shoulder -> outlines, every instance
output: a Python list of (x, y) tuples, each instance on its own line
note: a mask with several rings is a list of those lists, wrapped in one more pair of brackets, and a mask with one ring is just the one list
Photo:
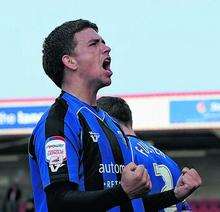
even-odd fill
[(74, 132), (78, 132), (80, 129), (79, 123), (76, 114), (71, 108), (72, 108), (70, 104), (64, 98), (60, 97), (58, 97), (48, 110), (45, 113), (41, 118), (34, 130), (33, 133), (36, 136), (44, 133), (46, 138), (51, 136), (58, 135), (64, 136), (69, 129), (73, 130)]
[(68, 110), (69, 106), (66, 100), (62, 98), (57, 98), (54, 103), (50, 108), (48, 112), (48, 114), (47, 119), (51, 118), (59, 120), (60, 119), (64, 119), (65, 116)]

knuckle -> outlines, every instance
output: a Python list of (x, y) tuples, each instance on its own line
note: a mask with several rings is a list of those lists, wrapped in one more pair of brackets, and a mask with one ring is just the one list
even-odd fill
[(143, 185), (147, 183), (147, 181), (144, 177), (143, 179), (142, 177), (141, 182)]
[(195, 173), (197, 173), (197, 171), (193, 168), (191, 168), (191, 171)]
[(151, 184), (148, 183), (147, 185), (147, 189), (151, 189), (152, 185), (151, 187)]
[(138, 181), (142, 181), (142, 175), (141, 174), (137, 174), (136, 177), (137, 182)]
[(147, 174), (146, 178), (149, 180), (150, 180), (150, 176), (147, 172)]

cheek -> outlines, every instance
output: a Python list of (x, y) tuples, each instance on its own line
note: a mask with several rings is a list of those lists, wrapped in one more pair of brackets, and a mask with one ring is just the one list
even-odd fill
[(84, 65), (93, 66), (98, 63), (100, 62), (100, 58), (98, 54), (96, 53), (90, 52), (88, 53), (88, 52), (86, 53), (81, 55), (80, 59), (79, 57), (80, 65)]
[(87, 69), (92, 66), (93, 62), (91, 61), (93, 61), (89, 55), (83, 55), (85, 56), (80, 56), (82, 57), (78, 58), (78, 64), (79, 68), (84, 70)]
[(94, 71), (93, 72), (101, 67), (101, 62), (100, 58), (95, 56), (96, 55), (92, 55), (91, 57), (91, 55), (87, 57), (84, 64), (84, 67), (90, 70), (92, 71), (90, 72)]
[(95, 74), (97, 75), (97, 72), (99, 72), (102, 66), (101, 60), (100, 53), (99, 51), (90, 51), (86, 50), (88, 51), (81, 51), (79, 55), (78, 53), (77, 60), (78, 64), (80, 71), (81, 69), (81, 74), (84, 76), (88, 75), (91, 76)]

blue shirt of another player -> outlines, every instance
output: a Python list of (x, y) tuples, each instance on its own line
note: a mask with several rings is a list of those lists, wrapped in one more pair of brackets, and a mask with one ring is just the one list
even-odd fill
[[(168, 156), (161, 151), (150, 144), (148, 142), (140, 140), (138, 137), (134, 136), (127, 136), (129, 140), (131, 148), (133, 155), (133, 159), (135, 163), (139, 164), (143, 164), (146, 168), (150, 176), (152, 184), (152, 188), (149, 194), (158, 193), (169, 190), (173, 189), (177, 183), (177, 181), (181, 174), (181, 171), (177, 164)], [(184, 201), (183, 203), (179, 203), (168, 208), (161, 210), (162, 211), (169, 211), (169, 212), (173, 211), (177, 211), (188, 210), (189, 208), (188, 204)]]

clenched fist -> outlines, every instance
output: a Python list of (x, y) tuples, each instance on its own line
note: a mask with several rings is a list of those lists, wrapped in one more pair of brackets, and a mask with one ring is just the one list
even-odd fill
[(177, 199), (184, 199), (187, 197), (195, 190), (201, 185), (202, 181), (200, 176), (196, 170), (192, 168), (190, 169), (186, 167), (182, 169), (182, 174), (179, 178), (176, 186), (174, 190), (175, 195)]
[(121, 185), (124, 191), (126, 192), (130, 199), (137, 197), (144, 193), (145, 193), (151, 189), (152, 185), (150, 178), (147, 171), (143, 165), (136, 165), (136, 164), (132, 162), (125, 166), (122, 173), (121, 181)]

